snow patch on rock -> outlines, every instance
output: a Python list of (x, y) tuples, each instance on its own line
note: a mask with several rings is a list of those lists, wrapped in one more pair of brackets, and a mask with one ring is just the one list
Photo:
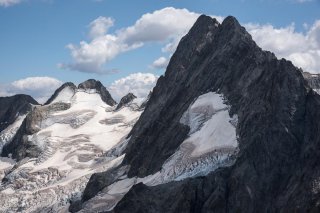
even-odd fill
[(10, 125), (4, 130), (0, 132), (0, 154), (2, 151), (3, 146), (11, 141), (17, 132), (22, 123), (26, 116), (27, 115), (21, 115), (16, 118), (15, 122)]

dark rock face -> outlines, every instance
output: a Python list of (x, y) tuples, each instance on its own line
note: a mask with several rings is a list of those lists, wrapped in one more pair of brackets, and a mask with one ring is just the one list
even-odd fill
[[(146, 212), (150, 213), (167, 212), (227, 212), (226, 204), (227, 204), (224, 198), (227, 191), (222, 186), (226, 185), (226, 180), (224, 178), (228, 171), (217, 171), (215, 178), (211, 175), (187, 180), (188, 181), (173, 182), (166, 184), (152, 187), (148, 187), (141, 183), (134, 185), (131, 189), (118, 204), (113, 211), (116, 212)], [(215, 205), (215, 210), (211, 209), (211, 205)]]
[(130, 93), (128, 93), (128, 94), (121, 98), (120, 102), (119, 103), (116, 108), (116, 110), (119, 110), (120, 109), (127, 104), (131, 102), (136, 98), (137, 98), (134, 94)]
[(131, 139), (128, 145), (124, 162), (131, 165), (129, 176), (138, 176), (142, 177), (159, 171), (164, 161), (170, 157), (186, 137), (189, 131), (189, 127), (182, 124), (179, 121), (182, 115), (195, 98), (199, 96), (202, 92), (198, 87), (205, 86), (199, 84), (199, 78), (193, 75), (197, 75), (195, 71), (196, 67), (201, 63), (201, 58), (209, 51), (208, 47), (218, 31), (219, 22), (206, 16), (201, 16), (198, 20), (196, 25), (190, 31), (181, 41), (167, 68), (165, 75), (159, 78), (145, 109), (140, 118), (130, 133)]
[(187, 136), (188, 128), (179, 123), (182, 114), (196, 97), (208, 91), (214, 91), (223, 94), (231, 106), (230, 114), (238, 114), (237, 132), (240, 151), (237, 160), (233, 166), (216, 170), (205, 177), (188, 179), (148, 188), (142, 184), (135, 185), (115, 207), (114, 212), (320, 212), (320, 122), (320, 96), (313, 91), (304, 79), (300, 70), (284, 59), (278, 60), (272, 53), (261, 50), (234, 17), (227, 17), (220, 26), (211, 17), (201, 16), (191, 30), (181, 41), (167, 68), (165, 76), (160, 77), (144, 112), (130, 134), (131, 138), (126, 153), (124, 164), (130, 165), (129, 176), (146, 176), (159, 170), (165, 159), (169, 157)]
[(44, 105), (48, 105), (48, 104), (52, 103), (52, 102), (59, 94), (64, 88), (68, 87), (74, 91), (75, 92), (77, 88), (72, 82), (67, 82), (65, 83), (56, 90), (52, 96), (48, 99)]
[(100, 95), (102, 100), (109, 105), (112, 106), (116, 105), (116, 101), (112, 98), (110, 94), (107, 90), (102, 84), (100, 81), (97, 81), (93, 79), (90, 79), (78, 85), (78, 88), (81, 89), (87, 90), (88, 89), (95, 89)]
[(38, 105), (37, 101), (34, 100), (31, 96), (27, 95), (13, 95), (15, 96), (7, 97), (0, 97), (0, 132), (2, 131), (15, 121), (15, 120), (18, 115), (22, 115), (25, 114), (31, 110), (31, 106), (30, 104)]

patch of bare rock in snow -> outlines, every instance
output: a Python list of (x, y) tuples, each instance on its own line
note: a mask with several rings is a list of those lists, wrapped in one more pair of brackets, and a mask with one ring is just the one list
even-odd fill
[(13, 124), (9, 125), (5, 130), (1, 131), (0, 136), (0, 154), (4, 145), (12, 140), (19, 128), (26, 116), (27, 115), (20, 115), (22, 116), (18, 116)]

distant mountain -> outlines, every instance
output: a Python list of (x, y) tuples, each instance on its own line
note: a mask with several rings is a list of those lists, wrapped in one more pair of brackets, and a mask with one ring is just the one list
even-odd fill
[(120, 109), (124, 106), (130, 103), (135, 99), (138, 98), (132, 93), (128, 93), (128, 94), (121, 98), (120, 102), (119, 103), (116, 108), (116, 110)]
[[(118, 165), (123, 157), (111, 154), (106, 155), (108, 150), (126, 141), (125, 137), (141, 114), (140, 105), (133, 100), (129, 100), (116, 110), (116, 103), (103, 85), (98, 81), (91, 79), (82, 83), (77, 87), (72, 83), (66, 83), (59, 87), (45, 105), (35, 105), (29, 107), (13, 120), (15, 126), (9, 126), (0, 133), (0, 141), (3, 146), (0, 161), (0, 178), (2, 182), (0, 189), (0, 201), (5, 204), (0, 206), (0, 212), (43, 212), (54, 211), (74, 199), (80, 196), (91, 174)], [(16, 108), (25, 100), (23, 95), (18, 101), (8, 103), (8, 108)], [(12, 134), (7, 138), (8, 132)], [(24, 204), (18, 202), (19, 198)]]
[(54, 101), (58, 102), (61, 101), (69, 101), (75, 93), (77, 89), (77, 87), (71, 82), (66, 82), (57, 89), (52, 96), (48, 99), (44, 105), (46, 105), (50, 104)]
[(94, 91), (100, 94), (102, 100), (107, 104), (111, 106), (115, 106), (116, 105), (116, 101), (114, 101), (110, 94), (107, 90), (102, 84), (100, 81), (97, 81), (93, 79), (90, 79), (78, 85), (78, 89), (81, 89), (87, 91)]

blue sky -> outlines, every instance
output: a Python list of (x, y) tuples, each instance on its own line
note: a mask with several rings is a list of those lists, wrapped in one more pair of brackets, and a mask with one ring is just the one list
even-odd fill
[[(232, 0), (228, 1), (214, 0), (99, 0), (0, 0), (0, 69), (1, 77), (0, 96), (14, 93), (23, 92), (23, 87), (12, 86), (12, 82), (25, 79), (29, 77), (48, 77), (53, 78), (60, 82), (70, 81), (79, 83), (89, 78), (99, 79), (106, 85), (111, 85), (115, 80), (123, 78), (133, 73), (150, 73), (157, 76), (163, 74), (165, 65), (173, 51), (177, 42), (190, 27), (195, 18), (202, 13), (223, 18), (229, 15), (235, 16), (241, 23), (245, 25), (259, 45), (264, 48), (275, 52), (277, 56), (289, 58), (308, 71), (317, 73), (320, 41), (316, 36), (320, 36), (320, 24), (316, 24), (320, 17), (320, 0)], [(159, 20), (163, 13), (182, 17), (175, 22)], [(157, 21), (162, 21), (159, 31), (152, 34), (153, 28)], [(265, 40), (264, 35), (279, 36), (278, 39)], [(101, 51), (90, 54), (84, 53), (89, 47), (91, 51)], [(174, 47), (169, 50), (163, 50), (168, 43)], [(161, 37), (160, 33), (166, 31), (166, 25), (169, 31)], [(283, 39), (292, 36), (291, 43)], [(151, 13), (150, 17), (141, 17), (147, 13)], [(11, 90), (4, 91), (6, 86), (10, 86)], [(309, 46), (302, 48), (306, 41)], [(84, 46), (80, 45), (81, 40), (85, 42)], [(113, 50), (100, 50), (107, 47)], [(142, 24), (135, 24), (138, 19)], [(58, 85), (53, 83), (51, 87)], [(281, 48), (283, 42), (285, 47)], [(102, 42), (106, 47), (101, 46)]]

